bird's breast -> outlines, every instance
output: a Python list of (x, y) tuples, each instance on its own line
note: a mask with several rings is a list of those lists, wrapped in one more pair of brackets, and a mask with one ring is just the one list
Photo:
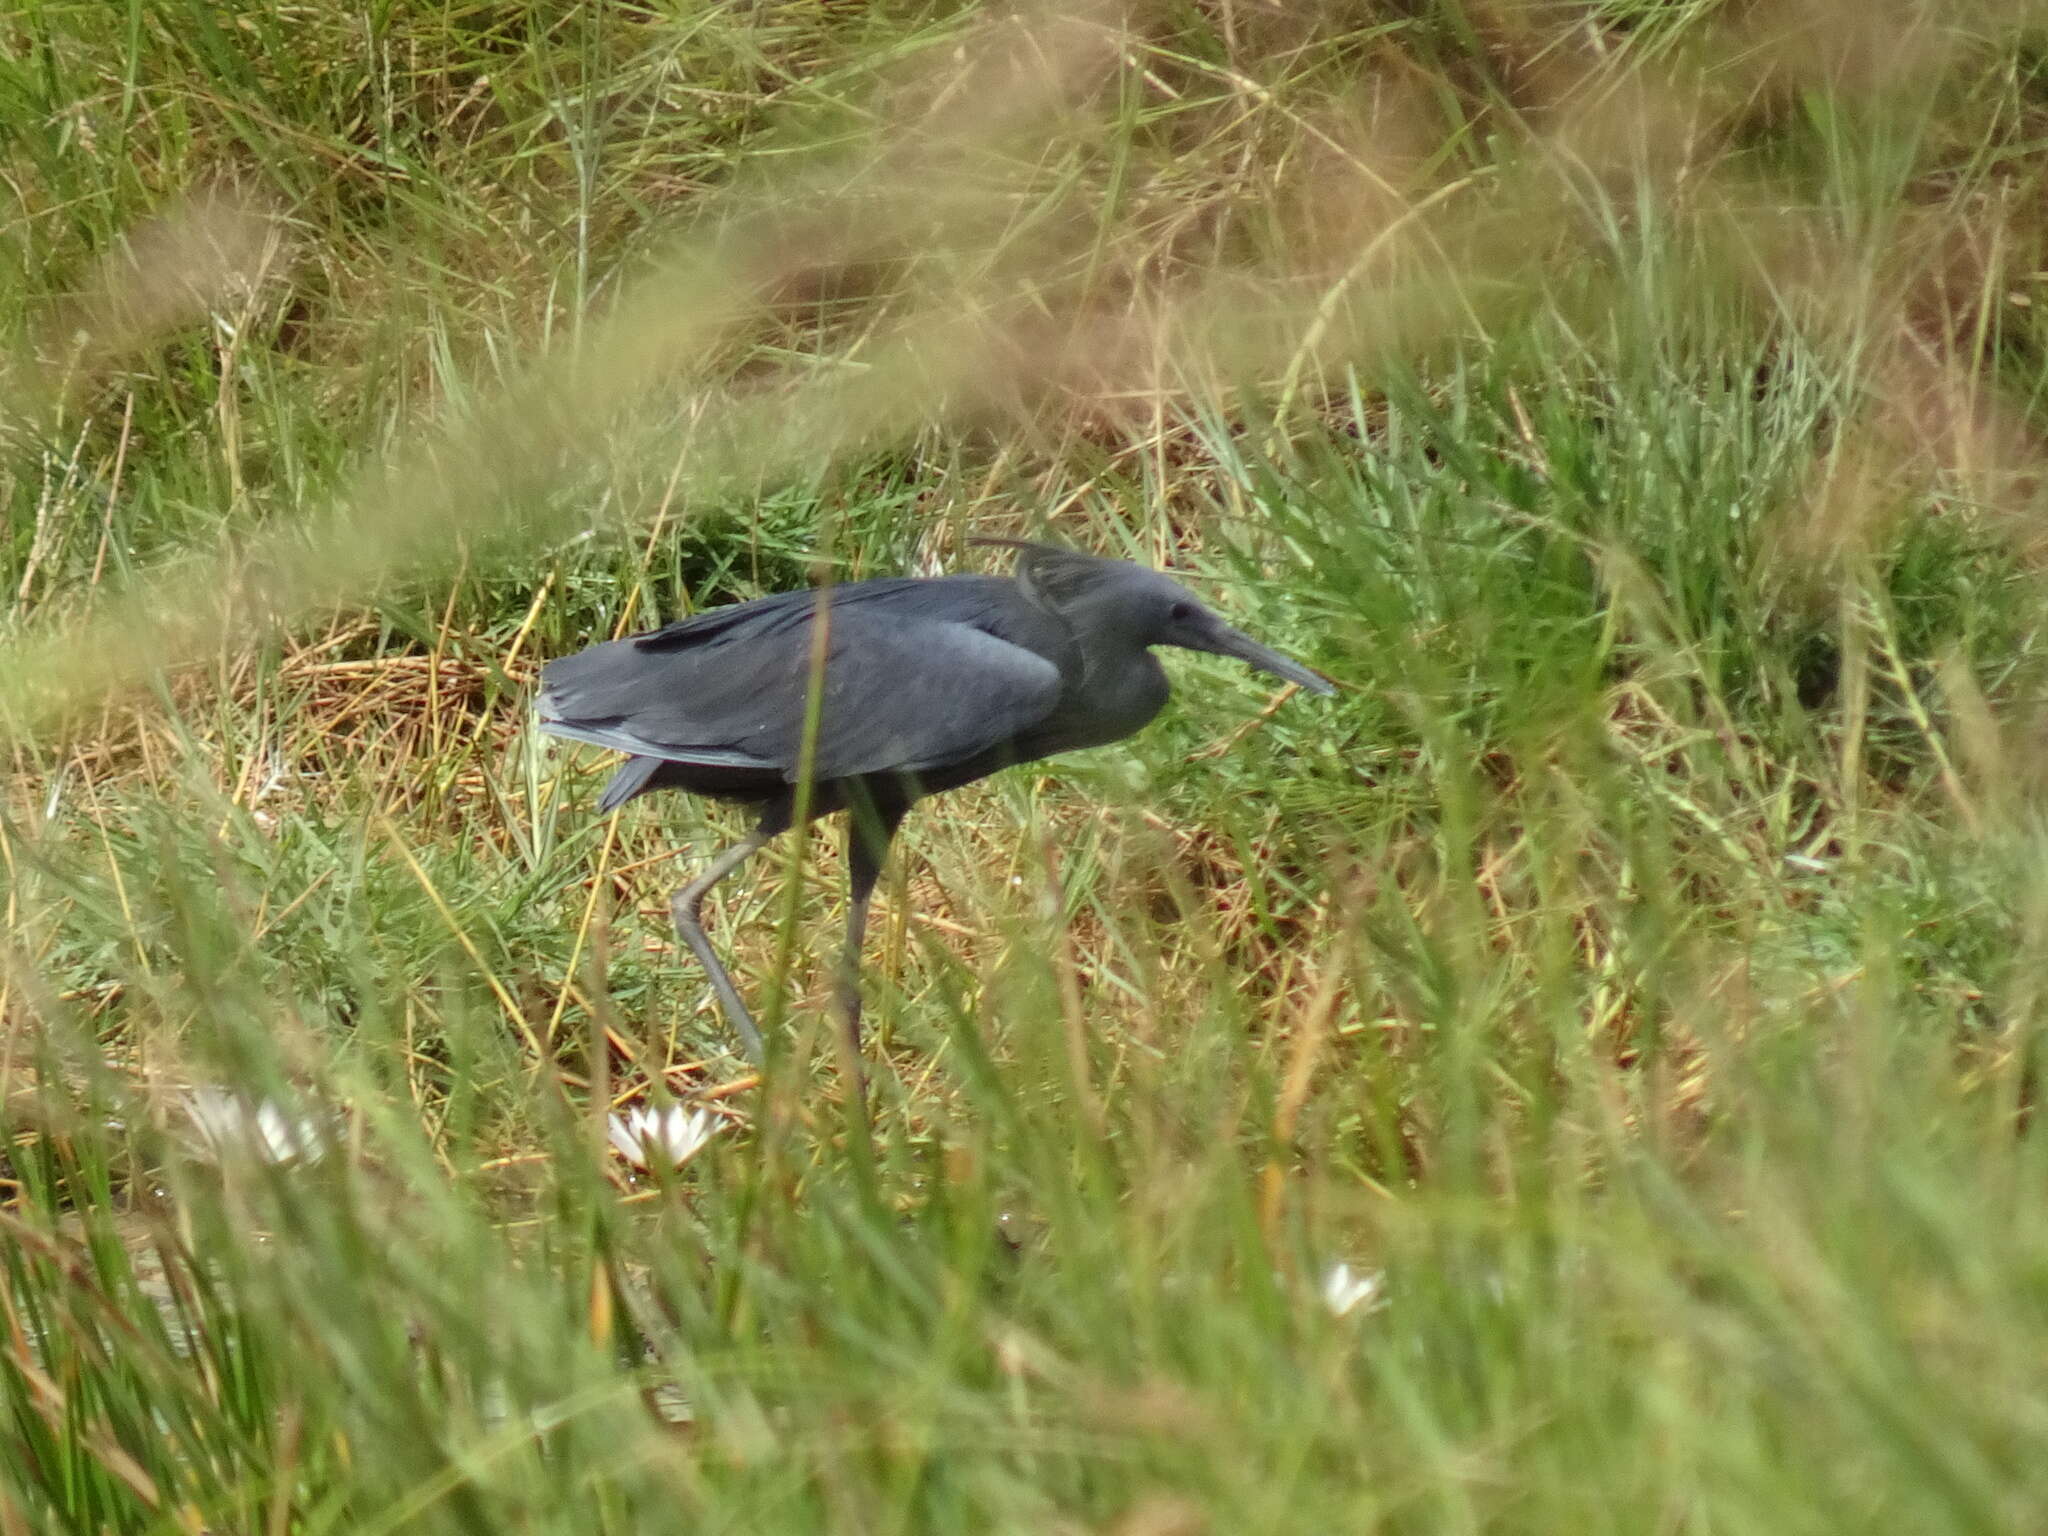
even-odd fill
[(1090, 667), (1066, 688), (1056, 709), (1029, 734), (1025, 744), (1033, 757), (1109, 744), (1134, 734), (1156, 717), (1170, 693), (1164, 669), (1148, 651), (1140, 651), (1135, 658), (1114, 667)]

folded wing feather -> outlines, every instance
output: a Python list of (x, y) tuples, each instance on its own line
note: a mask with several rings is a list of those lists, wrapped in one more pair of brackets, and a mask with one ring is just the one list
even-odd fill
[[(813, 774), (821, 780), (888, 771), (920, 772), (963, 760), (1008, 741), (1052, 712), (1063, 686), (1059, 669), (1043, 656), (956, 618), (912, 618), (866, 603), (832, 607)], [(658, 650), (631, 639), (600, 645), (547, 666), (540, 706), (544, 730), (641, 756), (708, 765), (772, 769), (792, 782), (799, 772), (812, 662), (812, 619), (807, 616), (742, 632), (706, 625), (699, 645), (676, 633)]]

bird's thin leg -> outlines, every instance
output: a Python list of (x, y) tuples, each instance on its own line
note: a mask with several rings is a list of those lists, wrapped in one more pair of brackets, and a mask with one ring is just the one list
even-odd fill
[(909, 800), (899, 793), (862, 789), (848, 792), (847, 859), (849, 874), (849, 901), (846, 940), (836, 978), (835, 1003), (851, 1065), (857, 1072), (861, 1054), (860, 1018), (861, 1014), (860, 962), (870, 902), (892, 838), (908, 810)]
[(727, 1022), (738, 1035), (747, 1058), (758, 1067), (765, 1059), (763, 1040), (728, 971), (715, 952), (701, 924), (701, 909), (706, 893), (782, 830), (766, 822), (716, 856), (696, 878), (672, 894), (670, 910), (678, 933), (706, 971)]

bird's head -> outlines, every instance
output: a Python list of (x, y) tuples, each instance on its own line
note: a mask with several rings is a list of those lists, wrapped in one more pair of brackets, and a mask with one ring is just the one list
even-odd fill
[(1141, 646), (1167, 645), (1233, 657), (1311, 692), (1327, 695), (1336, 691), (1329, 679), (1228, 625), (1186, 589), (1158, 571), (1129, 562), (1106, 559), (1048, 545), (989, 538), (975, 541), (1019, 550), (1018, 579), (1033, 600), (1085, 630)]

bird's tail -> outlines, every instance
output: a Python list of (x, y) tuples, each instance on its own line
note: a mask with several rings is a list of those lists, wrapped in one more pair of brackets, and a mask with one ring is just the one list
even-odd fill
[(603, 791), (597, 804), (598, 814), (607, 814), (651, 787), (650, 781), (663, 764), (663, 759), (653, 757), (635, 756), (627, 759), (614, 774)]

